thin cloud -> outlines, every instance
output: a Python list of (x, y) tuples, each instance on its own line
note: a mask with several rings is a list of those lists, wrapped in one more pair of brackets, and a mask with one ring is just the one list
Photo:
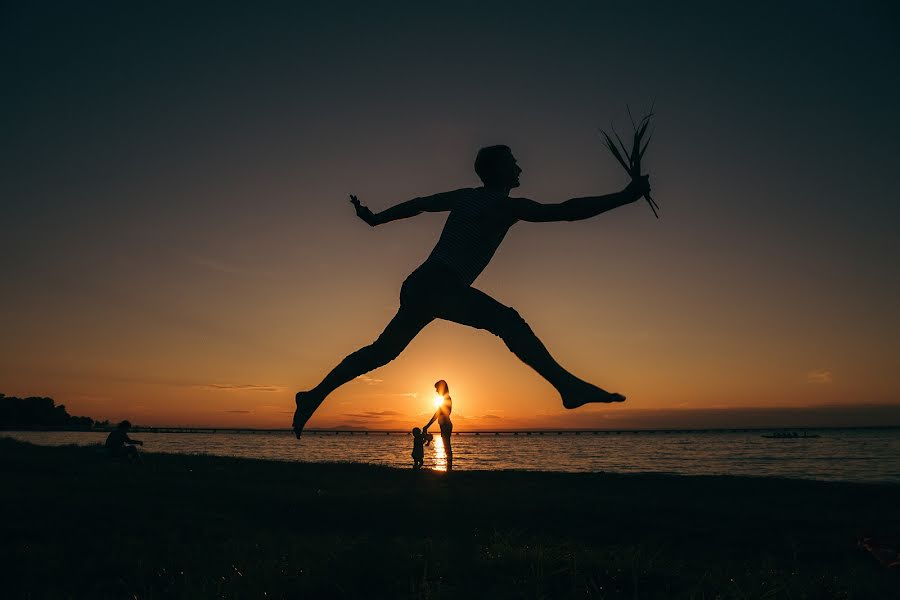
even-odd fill
[(807, 373), (807, 383), (812, 384), (825, 385), (833, 383), (833, 378), (831, 370), (812, 370)]
[(383, 383), (383, 380), (381, 379), (370, 377), (366, 375), (360, 375), (354, 379), (364, 383), (368, 385), (377, 385)]
[(406, 393), (380, 394), (374, 394), (373, 397), (401, 397), (418, 398), (418, 392), (408, 392)]
[(264, 392), (282, 392), (285, 388), (279, 386), (269, 385), (245, 384), (198, 384), (191, 387), (208, 391), (241, 391)]
[(199, 256), (190, 256), (189, 260), (193, 265), (210, 270), (222, 273), (231, 274), (247, 274), (251, 271), (235, 266), (226, 264), (218, 260)]
[(193, 265), (200, 268), (211, 271), (231, 275), (271, 277), (277, 274), (273, 271), (239, 266), (216, 259), (202, 256), (193, 255), (186, 258)]
[(108, 396), (90, 395), (78, 395), (72, 397), (80, 401), (99, 402), (107, 402), (112, 400), (112, 398)]
[(500, 419), (503, 418), (497, 415), (490, 414), (487, 414), (480, 417), (482, 419)]
[(223, 412), (229, 413), (240, 414), (249, 414), (253, 411), (247, 410), (227, 410)]
[(344, 416), (365, 419), (398, 416), (405, 416), (404, 414), (396, 411), (384, 410), (386, 411), (366, 411), (362, 413), (345, 413)]

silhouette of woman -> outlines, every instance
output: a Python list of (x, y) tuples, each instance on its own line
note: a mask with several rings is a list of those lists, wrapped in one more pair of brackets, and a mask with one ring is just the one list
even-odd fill
[(447, 471), (452, 471), (452, 447), (451, 443), (452, 427), (452, 423), (450, 419), (450, 415), (452, 411), (452, 400), (449, 394), (449, 387), (445, 380), (440, 380), (434, 384), (436, 392), (442, 396), (443, 400), (427, 424), (423, 427), (423, 431), (427, 432), (428, 427), (437, 419), (447, 459)]
[(582, 220), (635, 201), (650, 191), (648, 177), (637, 174), (623, 191), (606, 195), (575, 198), (556, 204), (542, 204), (526, 198), (511, 198), (509, 191), (518, 186), (521, 170), (508, 146), (491, 146), (479, 150), (474, 168), (484, 185), (479, 188), (467, 188), (407, 201), (375, 214), (351, 194), (357, 216), (372, 227), (427, 212), (450, 211), (440, 237), (430, 256), (406, 279), (400, 290), (400, 309), (375, 342), (349, 355), (313, 389), (296, 393), (293, 429), (298, 439), (309, 418), (330, 393), (345, 383), (393, 360), (426, 325), (438, 318), (489, 331), (501, 338), (511, 351), (557, 389), (565, 408), (573, 409), (592, 402), (622, 402), (626, 397), (602, 389), (576, 377), (556, 362), (528, 325), (513, 308), (504, 305), (471, 285), (489, 262), (511, 226), (519, 221), (540, 222)]

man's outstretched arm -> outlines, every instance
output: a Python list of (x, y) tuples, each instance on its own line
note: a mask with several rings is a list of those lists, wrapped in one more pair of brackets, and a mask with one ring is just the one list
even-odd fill
[(543, 204), (527, 199), (517, 199), (516, 214), (519, 220), (532, 222), (571, 221), (587, 219), (617, 207), (634, 202), (650, 191), (648, 176), (644, 176), (632, 181), (623, 191), (607, 195), (578, 198), (574, 198), (558, 204)]
[(461, 190), (436, 194), (431, 196), (416, 198), (396, 205), (378, 213), (374, 213), (367, 207), (361, 203), (355, 195), (349, 195), (356, 211), (356, 215), (372, 227), (396, 220), (412, 217), (425, 212), (440, 212), (452, 210)]

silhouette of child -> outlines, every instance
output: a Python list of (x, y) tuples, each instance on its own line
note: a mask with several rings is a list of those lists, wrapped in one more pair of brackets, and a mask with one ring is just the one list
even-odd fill
[(126, 420), (118, 424), (117, 428), (110, 432), (106, 440), (105, 445), (111, 456), (116, 457), (125, 457), (130, 461), (141, 463), (142, 460), (136, 449), (135, 445), (143, 445), (142, 441), (132, 439), (126, 434), (131, 427), (131, 423)]
[(413, 448), (412, 452), (413, 464), (413, 469), (418, 469), (422, 467), (424, 463), (424, 445), (429, 445), (432, 437), (429, 433), (423, 433), (421, 429), (417, 427), (412, 429), (413, 439)]

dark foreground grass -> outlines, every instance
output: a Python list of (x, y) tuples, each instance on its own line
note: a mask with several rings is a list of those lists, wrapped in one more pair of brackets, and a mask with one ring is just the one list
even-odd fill
[(513, 472), (458, 472), (451, 475), (346, 464), (306, 464), (195, 456), (145, 454), (143, 467), (111, 461), (93, 448), (43, 448), (0, 438), (2, 528), (0, 596), (46, 598), (364, 597), (429, 598), (900, 598), (900, 578), (856, 547), (861, 536), (900, 532), (900, 487), (751, 478)]

